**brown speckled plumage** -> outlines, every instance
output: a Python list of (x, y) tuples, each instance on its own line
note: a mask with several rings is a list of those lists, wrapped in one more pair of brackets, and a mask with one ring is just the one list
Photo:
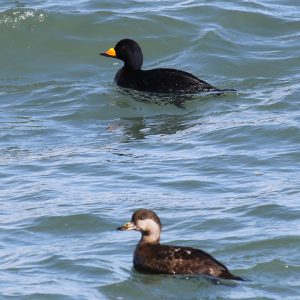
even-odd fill
[(133, 262), (136, 270), (144, 272), (163, 274), (182, 274), (186, 275), (191, 274), (202, 274), (225, 279), (244, 280), (243, 279), (230, 273), (226, 267), (209, 254), (201, 250), (189, 247), (185, 247), (166, 245), (162, 245), (159, 243), (160, 237), (160, 233), (162, 226), (159, 218), (153, 211), (145, 209), (140, 209), (133, 214), (131, 222), (129, 222), (118, 228), (118, 230), (137, 230), (142, 233), (142, 237), (135, 249)]

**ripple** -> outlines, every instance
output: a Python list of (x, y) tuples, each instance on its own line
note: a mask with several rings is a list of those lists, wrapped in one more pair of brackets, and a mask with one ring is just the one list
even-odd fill
[(103, 227), (105, 227), (105, 223), (101, 222), (96, 216), (94, 216), (83, 214), (77, 214), (79, 215), (55, 216), (46, 218), (42, 217), (35, 220), (32, 225), (26, 229), (36, 232), (41, 232), (55, 234), (69, 234), (73, 232), (84, 233), (82, 232), (94, 233), (100, 230), (103, 230)]
[(44, 22), (48, 15), (44, 13), (44, 12), (32, 9), (7, 9), (9, 10), (2, 11), (0, 14), (0, 27), (2, 23), (3, 24), (10, 26), (13, 28), (16, 28), (16, 26), (22, 26), (24, 22), (25, 23), (35, 24), (37, 23)]

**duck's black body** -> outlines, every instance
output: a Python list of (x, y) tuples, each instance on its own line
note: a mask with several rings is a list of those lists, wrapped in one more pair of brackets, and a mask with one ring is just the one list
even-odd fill
[(149, 70), (134, 70), (125, 66), (119, 70), (115, 76), (115, 80), (118, 85), (122, 87), (136, 89), (134, 90), (156, 93), (181, 94), (191, 94), (199, 92), (199, 91), (203, 92), (220, 91), (204, 81), (201, 80), (189, 73), (180, 70), (165, 68), (161, 68)]
[(234, 275), (221, 263), (204, 251), (189, 247), (184, 247), (159, 244), (160, 232), (162, 226), (159, 218), (154, 212), (144, 209), (140, 209), (133, 214), (131, 222), (129, 222), (118, 228), (120, 230), (137, 230), (142, 233), (142, 237), (135, 249), (133, 262), (135, 269), (146, 273), (169, 274), (173, 275), (180, 274), (184, 275), (197, 274), (203, 274), (224, 279), (243, 280), (242, 278)]
[(125, 88), (129, 88), (141, 91), (156, 93), (181, 94), (185, 94), (203, 92), (214, 92), (235, 91), (233, 90), (221, 90), (187, 72), (175, 69), (163, 68), (148, 70), (143, 70), (141, 69), (143, 62), (143, 56), (141, 48), (134, 40), (128, 39), (123, 39), (116, 44), (115, 48), (111, 48), (105, 52), (100, 54), (104, 56), (116, 58), (121, 60), (124, 62), (124, 66), (118, 71), (115, 77), (115, 80), (118, 85)]

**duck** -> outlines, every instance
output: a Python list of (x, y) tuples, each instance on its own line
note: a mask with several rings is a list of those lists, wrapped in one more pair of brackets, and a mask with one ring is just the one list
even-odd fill
[(135, 230), (141, 232), (141, 238), (135, 249), (133, 259), (133, 265), (136, 270), (144, 273), (176, 275), (183, 275), (202, 274), (213, 278), (245, 281), (244, 279), (231, 273), (228, 268), (211, 255), (201, 250), (195, 248), (189, 247), (168, 245), (160, 244), (160, 236), (162, 228), (162, 224), (159, 217), (154, 211), (147, 209), (139, 209), (134, 212), (130, 221), (119, 227), (116, 229), (123, 231)]
[(225, 89), (221, 90), (189, 73), (181, 70), (169, 68), (158, 68), (147, 70), (142, 70), (143, 60), (143, 55), (142, 50), (138, 43), (134, 40), (126, 38), (119, 41), (113, 48), (110, 48), (106, 51), (99, 54), (103, 56), (122, 60), (124, 63), (123, 67), (117, 71), (114, 79), (118, 86), (144, 92), (163, 94), (193, 94), (201, 92), (207, 92), (222, 93), (226, 91), (236, 91), (231, 89)]

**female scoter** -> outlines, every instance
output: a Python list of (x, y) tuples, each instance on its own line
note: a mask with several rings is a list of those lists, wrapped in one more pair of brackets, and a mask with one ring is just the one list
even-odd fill
[(142, 235), (141, 239), (135, 249), (133, 262), (135, 269), (144, 272), (162, 274), (181, 274), (185, 275), (192, 274), (203, 274), (224, 279), (243, 280), (242, 278), (231, 274), (227, 268), (213, 257), (204, 251), (189, 247), (185, 247), (166, 245), (162, 245), (159, 243), (160, 239), (160, 234), (162, 227), (159, 217), (152, 211), (147, 209), (138, 209), (132, 216), (131, 222), (129, 222), (118, 228), (118, 230), (135, 230), (140, 231)]
[(123, 61), (125, 65), (116, 73), (115, 80), (118, 86), (146, 92), (176, 94), (191, 94), (199, 92), (217, 92), (221, 93), (225, 91), (236, 91), (234, 90), (220, 90), (206, 82), (187, 72), (175, 69), (165, 68), (160, 68), (148, 70), (141, 70), (143, 62), (143, 56), (141, 48), (136, 41), (129, 39), (123, 39), (116, 44), (116, 45), (100, 55), (119, 59)]

